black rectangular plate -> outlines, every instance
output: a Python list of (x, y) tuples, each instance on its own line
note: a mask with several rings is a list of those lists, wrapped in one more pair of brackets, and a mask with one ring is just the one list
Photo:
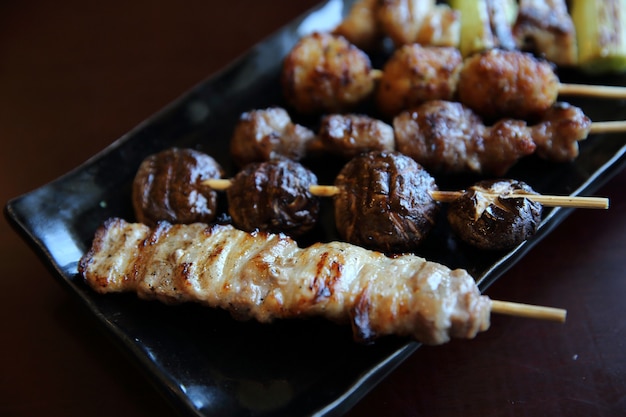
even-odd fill
[[(33, 248), (62, 284), (86, 306), (143, 368), (161, 390), (183, 413), (191, 416), (244, 415), (322, 415), (343, 413), (418, 347), (418, 343), (390, 338), (366, 346), (353, 343), (350, 329), (317, 320), (277, 322), (271, 325), (235, 321), (225, 312), (188, 305), (169, 307), (153, 302), (140, 301), (131, 295), (97, 295), (88, 288), (77, 274), (77, 262), (89, 246), (96, 228), (108, 217), (134, 218), (130, 201), (130, 186), (137, 168), (146, 156), (171, 146), (192, 147), (212, 155), (233, 175), (234, 170), (228, 155), (228, 141), (236, 120), (244, 110), (284, 104), (278, 85), (281, 60), (301, 36), (314, 30), (328, 29), (339, 21), (349, 2), (332, 0), (318, 6), (258, 45), (222, 72), (202, 83), (71, 172), (40, 188), (10, 201), (5, 208), (5, 214), (15, 228)], [(592, 137), (582, 143), (580, 157), (570, 164), (550, 164), (531, 157), (520, 162), (510, 173), (511, 177), (526, 181), (539, 192), (557, 194), (590, 194), (625, 165), (626, 138), (620, 135)], [(537, 235), (514, 250), (506, 253), (486, 253), (473, 250), (456, 242), (443, 222), (424, 245), (421, 255), (454, 268), (465, 268), (476, 278), (483, 291), (565, 218), (569, 210), (553, 209), (547, 211)], [(625, 119), (626, 105), (620, 101), (578, 100), (573, 103), (581, 106), (593, 120)], [(336, 168), (309, 161), (322, 182), (332, 181)], [(336, 239), (332, 219), (326, 216), (318, 240)], [(594, 83), (599, 80), (573, 73), (560, 75), (565, 81)], [(437, 178), (441, 188), (470, 185), (457, 179)], [(621, 76), (602, 78), (602, 84), (625, 84)]]

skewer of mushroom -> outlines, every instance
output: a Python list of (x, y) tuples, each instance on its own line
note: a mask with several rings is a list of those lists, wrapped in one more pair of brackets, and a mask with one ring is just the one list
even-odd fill
[[(226, 190), (229, 216), (237, 227), (246, 231), (262, 230), (297, 237), (310, 231), (316, 225), (320, 209), (319, 197), (333, 197), (335, 225), (340, 236), (348, 242), (388, 253), (412, 252), (418, 248), (435, 224), (440, 202), (449, 202), (448, 219), (455, 233), (470, 244), (487, 249), (486, 245), (477, 241), (475, 229), (480, 231), (492, 250), (510, 249), (533, 235), (539, 225), (543, 205), (594, 208), (608, 208), (608, 199), (593, 197), (566, 197), (539, 195), (523, 182), (508, 180), (483, 182), (463, 192), (439, 191), (433, 177), (419, 164), (410, 158), (397, 152), (371, 152), (362, 154), (350, 160), (339, 173), (333, 186), (320, 186), (314, 173), (295, 161), (283, 158), (248, 165), (229, 180), (220, 179), (222, 169), (212, 158), (194, 150), (172, 148), (146, 158), (140, 166), (133, 183), (133, 204), (137, 220), (154, 227), (160, 220), (175, 223), (212, 222), (217, 218), (216, 190)], [(198, 161), (205, 164), (199, 168)], [(492, 233), (500, 235), (497, 240)], [(468, 221), (458, 221), (462, 217)]]
[(463, 269), (454, 270), (414, 255), (404, 255), (393, 258), (344, 242), (317, 243), (302, 249), (290, 238), (281, 234), (261, 233), (247, 233), (228, 225), (209, 225), (201, 223), (172, 225), (162, 221), (154, 229), (140, 223), (130, 223), (118, 218), (108, 219), (97, 231), (91, 247), (80, 260), (78, 269), (87, 284), (98, 293), (135, 292), (141, 299), (156, 300), (169, 304), (195, 302), (214, 308), (226, 309), (237, 319), (255, 319), (263, 323), (281, 319), (319, 316), (340, 323), (350, 323), (356, 341), (367, 342), (389, 335), (411, 338), (427, 344), (442, 344), (453, 338), (473, 338), (477, 333), (488, 329), (491, 313), (519, 315), (561, 321), (565, 320), (566, 310), (491, 300), (481, 293), (473, 278)]
[[(303, 175), (306, 170), (294, 161), (278, 160), (252, 164), (229, 180), (211, 180), (204, 182), (214, 189), (226, 190), (229, 202), (229, 211), (236, 226), (245, 230), (294, 231), (293, 218), (306, 215), (307, 221), (303, 227), (308, 230), (317, 217), (318, 203), (316, 197), (333, 197), (335, 226), (342, 239), (364, 247), (388, 253), (414, 252), (426, 238), (435, 224), (440, 202), (449, 202), (447, 217), (453, 231), (464, 241), (481, 249), (498, 250), (511, 249), (535, 234), (541, 220), (543, 206), (563, 206), (607, 209), (608, 199), (596, 197), (568, 197), (540, 195), (524, 182), (513, 180), (485, 180), (462, 192), (439, 191), (433, 177), (420, 165), (412, 159), (397, 152), (368, 152), (351, 159), (341, 170), (332, 186), (316, 185), (311, 176)], [(281, 183), (289, 183), (293, 194), (286, 198), (281, 190)], [(268, 172), (276, 172), (280, 166), (280, 173), (268, 182)], [(308, 211), (303, 204), (307, 200), (314, 210)], [(276, 186), (283, 195), (276, 199)], [(270, 217), (274, 221), (268, 226)]]

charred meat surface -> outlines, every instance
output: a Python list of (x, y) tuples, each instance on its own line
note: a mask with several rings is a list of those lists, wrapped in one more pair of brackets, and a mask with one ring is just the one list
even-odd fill
[(412, 44), (399, 47), (387, 61), (383, 68), (383, 73), (376, 90), (376, 104), (379, 110), (384, 114), (391, 117), (396, 115), (402, 111), (419, 105), (427, 101), (436, 99), (451, 100), (455, 97), (459, 75), (463, 59), (458, 49), (450, 47), (430, 47)]
[(591, 119), (584, 114), (580, 108), (563, 102), (557, 102), (552, 107), (542, 114), (540, 121), (532, 126), (531, 134), (537, 147), (536, 151), (537, 155), (545, 159), (557, 162), (567, 162), (576, 158), (579, 153), (579, 149), (578, 142), (587, 138), (591, 127)]
[(340, 156), (346, 158), (351, 158), (359, 154), (370, 151), (392, 151), (395, 147), (395, 139), (392, 127), (380, 120), (362, 114), (331, 114), (322, 118), (317, 138), (310, 143), (309, 150), (313, 153), (326, 153)]
[(399, 152), (409, 156), (432, 172), (449, 173), (457, 173), (470, 172), (484, 174), (502, 175), (522, 157), (533, 153), (536, 147), (525, 122), (505, 118), (490, 127), (484, 125), (481, 118), (470, 109), (462, 104), (457, 102), (434, 100), (425, 103), (415, 109), (403, 112), (394, 118), (393, 125), (396, 137), (396, 147)]
[(540, 60), (527, 53), (493, 49), (488, 51), (474, 55), (466, 59), (459, 74), (459, 83), (457, 90), (459, 100), (486, 119), (495, 119), (501, 117), (508, 117), (526, 120), (537, 116), (552, 106), (558, 97), (559, 80), (553, 71), (552, 65), (546, 61)]
[(367, 51), (375, 49), (382, 39), (382, 35), (378, 21), (377, 14), (377, 8), (379, 0), (357, 0), (352, 5), (347, 15), (333, 31), (332, 33), (343, 37), (362, 50)]
[(237, 227), (246, 231), (253, 231), (257, 230), (275, 232), (280, 232), (293, 236), (301, 235), (313, 228), (317, 221), (319, 212), (319, 199), (310, 193), (309, 186), (317, 184), (317, 178), (313, 172), (296, 162), (284, 158), (265, 162), (249, 164), (234, 176), (231, 186), (227, 189), (228, 207), (228, 212)]
[(405, 255), (392, 258), (344, 242), (317, 243), (301, 250), (292, 239), (281, 234), (247, 233), (227, 225), (177, 225), (161, 224), (155, 229), (118, 219), (110, 219), (97, 231), (91, 248), (79, 262), (79, 272), (89, 286), (99, 293), (136, 292), (141, 299), (155, 299), (167, 303), (193, 302), (227, 310), (237, 319), (253, 318), (261, 322), (270, 322), (277, 319), (319, 316), (340, 323), (351, 323), (355, 339), (366, 342), (387, 335), (413, 338), (427, 344), (442, 344), (453, 338), (472, 338), (489, 327), (491, 303), (488, 297), (482, 296), (472, 277), (464, 270), (454, 270), (414, 255)]
[(140, 222), (153, 226), (159, 221), (167, 221), (173, 223), (212, 222), (216, 215), (217, 193), (209, 187), (202, 184), (204, 180), (219, 178), (223, 175), (223, 169), (213, 158), (206, 154), (192, 149), (172, 148), (147, 157), (141, 164), (134, 179), (132, 187), (132, 202), (136, 218)]
[(439, 205), (431, 198), (430, 191), (437, 189), (434, 179), (423, 167), (410, 158), (397, 152), (370, 152), (355, 157), (343, 167), (335, 181), (340, 193), (335, 196), (335, 219), (338, 232), (348, 242), (387, 253), (399, 253), (413, 251), (425, 238), (434, 225)]
[(281, 82), (284, 96), (288, 103), (299, 112), (308, 114), (349, 111), (368, 99), (374, 91), (375, 82), (370, 59), (364, 52), (349, 42), (343, 37), (326, 33), (316, 32), (300, 39), (284, 60), (282, 69)]
[(293, 122), (285, 109), (277, 107), (272, 107), (265, 109), (251, 110), (241, 115), (234, 129), (230, 144), (231, 155), (236, 164), (241, 167), (253, 162), (267, 161), (276, 157), (282, 156), (295, 160), (299, 160), (305, 156), (307, 144), (315, 137), (314, 131)]
[(457, 46), (460, 40), (461, 24), (461, 17), (458, 11), (450, 8), (447, 4), (439, 3), (433, 0), (380, 0), (376, 9), (376, 16), (382, 32), (390, 38), (395, 46), (399, 47), (403, 45), (417, 43), (426, 45), (445, 46)]
[[(459, 198), (450, 203), (447, 212), (447, 218), (452, 230), (460, 239), (469, 244), (483, 250), (505, 250), (513, 248), (535, 234), (541, 221), (542, 213), (542, 204), (524, 198), (524, 194), (537, 194), (527, 183), (515, 180), (485, 180), (476, 184), (469, 189)], [(497, 194), (496, 196), (487, 193)]]

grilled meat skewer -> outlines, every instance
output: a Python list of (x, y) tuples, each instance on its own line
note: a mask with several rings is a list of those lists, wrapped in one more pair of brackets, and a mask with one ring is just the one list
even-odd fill
[(414, 338), (426, 344), (442, 344), (453, 338), (473, 338), (478, 332), (488, 329), (491, 304), (489, 298), (481, 295), (472, 277), (464, 270), (454, 270), (414, 255), (405, 255), (393, 258), (342, 242), (318, 243), (302, 249), (287, 236), (264, 233), (246, 233), (230, 226), (201, 224), (173, 225), (162, 223), (155, 229), (118, 219), (109, 219), (97, 232), (91, 248), (80, 261), (79, 270), (89, 286), (99, 293), (130, 291), (145, 299), (155, 299), (167, 303), (196, 302), (230, 311), (234, 317), (242, 319), (253, 318), (261, 322), (270, 322), (275, 319), (321, 316), (340, 323), (351, 323), (356, 340), (366, 341), (390, 334)]
[(393, 125), (395, 133), (397, 150), (413, 158), (431, 172), (444, 172), (453, 173), (470, 172), (500, 176), (504, 175), (520, 158), (536, 152), (540, 157), (558, 162), (570, 161), (578, 156), (578, 141), (586, 138), (591, 128), (591, 121), (579, 108), (563, 103), (557, 103), (545, 112), (541, 120), (530, 126), (522, 120), (502, 119), (491, 126), (485, 126), (479, 116), (461, 103), (437, 100), (428, 102), (410, 111), (406, 111), (394, 118)]

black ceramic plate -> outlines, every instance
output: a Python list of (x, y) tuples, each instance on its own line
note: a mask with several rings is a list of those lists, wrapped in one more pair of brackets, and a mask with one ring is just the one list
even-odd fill
[[(117, 216), (133, 220), (130, 198), (130, 184), (140, 162), (148, 155), (171, 146), (192, 147), (204, 151), (218, 159), (232, 176), (233, 169), (228, 156), (228, 140), (236, 120), (242, 111), (274, 105), (284, 105), (278, 86), (279, 67), (282, 59), (298, 38), (313, 30), (330, 28), (339, 21), (344, 4), (336, 0), (321, 5), (260, 44), (220, 74), (201, 84), (73, 171), (49, 184), (9, 202), (5, 210), (7, 217), (71, 293), (78, 297), (114, 336), (183, 413), (194, 416), (241, 415), (285, 415), (336, 414), (346, 410), (419, 346), (415, 343), (390, 338), (365, 346), (352, 342), (351, 329), (316, 320), (279, 322), (271, 325), (235, 321), (225, 312), (188, 305), (172, 307), (139, 300), (131, 295), (97, 295), (88, 289), (77, 274), (77, 262), (89, 246), (96, 228), (108, 217)], [(550, 164), (531, 158), (525, 159), (510, 172), (511, 177), (526, 181), (539, 192), (558, 194), (589, 194), (625, 165), (626, 138), (596, 136), (583, 143), (580, 157), (572, 164)], [(419, 254), (452, 267), (464, 267), (474, 275), (483, 290), (500, 276), (534, 244), (564, 219), (569, 211), (557, 209), (547, 212), (538, 235), (509, 253), (481, 253), (456, 242), (443, 221)], [(626, 104), (613, 101), (603, 102), (577, 101), (593, 120), (626, 119)], [(331, 215), (327, 214), (320, 228), (308, 238), (319, 240), (336, 239)], [(338, 166), (307, 161), (323, 181), (332, 182)], [(441, 188), (470, 185), (454, 178), (438, 178)], [(570, 73), (567, 81), (597, 81)], [(601, 82), (623, 84), (623, 79), (616, 77)]]

